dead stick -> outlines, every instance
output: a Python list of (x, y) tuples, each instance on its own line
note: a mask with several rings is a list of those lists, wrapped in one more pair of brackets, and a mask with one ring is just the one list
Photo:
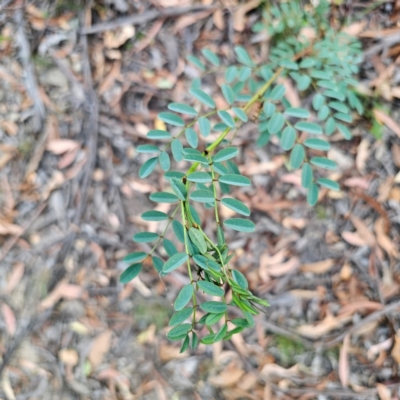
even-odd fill
[(365, 318), (361, 320), (346, 331), (341, 334), (334, 339), (322, 345), (325, 348), (329, 348), (334, 346), (343, 341), (344, 337), (348, 334), (352, 334), (359, 329), (365, 325), (371, 322), (375, 321), (389, 313), (394, 311), (400, 307), (400, 301), (399, 301), (389, 304), (382, 309), (375, 312), (371, 314)]
[(156, 19), (161, 18), (171, 17), (175, 17), (189, 13), (193, 12), (211, 10), (216, 9), (215, 7), (205, 6), (194, 6), (192, 7), (181, 7), (167, 8), (163, 10), (151, 10), (144, 12), (140, 14), (131, 15), (126, 17), (122, 17), (112, 21), (96, 24), (89, 27), (85, 27), (80, 30), (80, 34), (86, 35), (91, 34), (102, 32), (115, 29), (122, 26), (129, 25), (143, 24)]

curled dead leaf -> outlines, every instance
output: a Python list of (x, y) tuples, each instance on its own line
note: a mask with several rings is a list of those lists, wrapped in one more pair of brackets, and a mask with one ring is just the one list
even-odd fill
[(222, 388), (231, 386), (237, 383), (245, 373), (244, 370), (234, 367), (232, 368), (227, 368), (224, 370), (219, 374), (215, 376), (211, 376), (208, 380), (211, 385), (215, 387)]
[(64, 348), (59, 351), (58, 355), (61, 361), (65, 364), (73, 367), (77, 365), (79, 361), (79, 356), (76, 350), (72, 349)]
[(98, 335), (93, 341), (91, 347), (88, 357), (93, 370), (102, 362), (104, 357), (108, 352), (111, 346), (111, 341), (113, 332), (110, 330), (106, 330)]
[(104, 44), (106, 48), (111, 49), (119, 48), (121, 46), (129, 39), (135, 35), (135, 29), (133, 25), (126, 25), (115, 31), (106, 31), (104, 34)]
[(389, 236), (386, 235), (385, 222), (385, 220), (381, 217), (376, 220), (375, 225), (376, 226), (374, 226), (377, 239), (377, 241), (380, 247), (387, 252), (389, 256), (393, 257), (397, 257), (398, 256), (398, 252), (396, 248), (396, 247), (392, 241)]
[(315, 325), (313, 324), (309, 324), (303, 325), (297, 328), (297, 331), (302, 335), (311, 338), (316, 339), (321, 337), (333, 330), (340, 328), (345, 324), (351, 320), (352, 316), (336, 317), (332, 315), (327, 315), (322, 321)]
[(233, 26), (236, 31), (242, 32), (245, 28), (245, 17), (248, 12), (257, 7), (261, 2), (261, 0), (250, 0), (252, 1), (245, 2), (240, 5), (234, 12), (233, 17)]
[(80, 143), (76, 141), (69, 139), (52, 139), (47, 142), (46, 146), (46, 150), (56, 155), (58, 155), (78, 149), (80, 147)]
[(328, 259), (314, 263), (304, 264), (299, 269), (303, 272), (309, 272), (319, 274), (325, 273), (329, 271), (334, 265), (335, 263), (333, 259)]

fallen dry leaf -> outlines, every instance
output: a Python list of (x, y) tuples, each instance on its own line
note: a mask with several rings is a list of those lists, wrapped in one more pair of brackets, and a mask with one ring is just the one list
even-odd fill
[(207, 10), (205, 11), (198, 12), (194, 13), (191, 13), (188, 15), (183, 16), (177, 19), (177, 20), (174, 25), (174, 30), (172, 31), (176, 34), (179, 32), (181, 32), (187, 27), (192, 25), (198, 21), (203, 19), (209, 16), (213, 11), (214, 10)]
[(245, 373), (243, 369), (235, 368), (237, 367), (229, 368), (229, 367), (224, 370), (218, 375), (209, 377), (208, 381), (212, 386), (220, 388), (223, 388), (231, 386), (237, 383)]
[(76, 141), (69, 139), (52, 139), (47, 142), (46, 146), (46, 150), (56, 155), (58, 155), (78, 149), (80, 147), (80, 143)]
[(369, 152), (370, 143), (368, 139), (364, 138), (359, 145), (357, 149), (356, 162), (356, 166), (359, 172), (362, 174), (365, 172), (366, 167), (366, 163), (368, 159), (370, 156), (370, 150)]
[(225, 23), (223, 14), (223, 10), (219, 9), (217, 9), (213, 14), (213, 20), (214, 24), (219, 30), (223, 31), (225, 28)]
[(377, 109), (373, 110), (374, 115), (377, 120), (385, 125), (400, 137), (400, 125), (388, 115), (381, 110)]
[(343, 316), (347, 316), (352, 315), (356, 312), (360, 312), (363, 310), (369, 310), (374, 311), (382, 309), (383, 307), (381, 303), (370, 301), (364, 300), (360, 300), (362, 301), (358, 301), (347, 304), (341, 308), (338, 315)]
[(175, 347), (164, 343), (161, 343), (159, 349), (159, 355), (161, 362), (165, 363), (169, 361), (177, 359), (184, 358), (188, 356), (188, 351), (182, 352), (184, 353), (180, 353), (180, 349), (179, 347)]
[(133, 25), (125, 25), (115, 31), (106, 31), (104, 34), (104, 44), (106, 48), (110, 49), (114, 49), (118, 48), (135, 35), (135, 29)]
[(387, 252), (389, 256), (393, 257), (397, 257), (398, 256), (398, 252), (396, 248), (396, 247), (392, 241), (389, 236), (386, 235), (385, 228), (385, 220), (381, 217), (376, 220), (374, 228), (376, 233), (377, 241), (380, 247)]
[(4, 221), (0, 221), (0, 235), (19, 235), (23, 232), (23, 228), (17, 225)]
[(333, 259), (328, 259), (314, 263), (304, 264), (299, 269), (303, 272), (309, 272), (319, 274), (325, 273), (327, 272), (334, 266), (335, 262)]
[(15, 122), (8, 120), (6, 121), (2, 121), (0, 122), (0, 126), (5, 130), (7, 134), (11, 136), (15, 136), (17, 134), (18, 130), (18, 126)]
[(296, 376), (299, 374), (300, 370), (298, 364), (296, 364), (290, 368), (287, 369), (279, 365), (275, 364), (271, 363), (273, 364), (266, 364), (262, 369), (260, 373), (261, 376), (267, 381), (269, 381), (272, 377), (276, 376), (277, 377), (283, 377)]
[(67, 280), (62, 280), (54, 289), (41, 303), (41, 308), (45, 309), (53, 307), (61, 298), (73, 300), (71, 299), (78, 299), (82, 296), (83, 292), (83, 288), (77, 285), (69, 284)]
[(78, 364), (79, 360), (79, 356), (76, 350), (71, 348), (64, 348), (59, 351), (58, 355), (60, 359), (63, 363), (72, 367), (76, 366)]
[(93, 341), (91, 345), (90, 351), (88, 355), (89, 360), (93, 369), (100, 365), (104, 357), (108, 352), (111, 346), (111, 340), (113, 332), (110, 330), (106, 330), (98, 335)]
[(341, 383), (343, 387), (347, 387), (348, 386), (349, 374), (349, 370), (348, 355), (350, 343), (350, 335), (346, 334), (344, 338), (343, 343), (340, 349), (338, 368), (338, 372), (340, 380)]
[(236, 31), (242, 32), (245, 28), (245, 17), (247, 13), (257, 7), (261, 2), (261, 0), (253, 0), (242, 3), (234, 12), (233, 17), (233, 26)]
[(374, 357), (382, 351), (387, 350), (392, 346), (393, 340), (392, 338), (389, 338), (384, 341), (380, 343), (373, 345), (368, 349), (367, 354), (368, 359), (372, 360)]
[(359, 236), (360, 235), (356, 232), (345, 231), (341, 233), (341, 235), (345, 241), (354, 246), (363, 247), (361, 246), (365, 246), (368, 244)]
[(268, 264), (263, 264), (263, 261), (261, 257), (259, 272), (260, 276), (266, 280), (268, 280), (268, 276), (274, 277), (278, 277), (286, 274), (295, 270), (299, 265), (299, 259), (296, 257), (292, 257), (287, 261), (283, 263), (275, 264), (272, 265)]
[(364, 29), (366, 25), (366, 21), (362, 20), (364, 21), (354, 22), (347, 26), (342, 29), (342, 32), (352, 36), (358, 36)]
[(374, 246), (376, 242), (375, 237), (366, 224), (359, 218), (353, 215), (349, 218), (356, 229), (359, 236), (369, 247), (373, 247)]
[(16, 330), (17, 327), (15, 314), (9, 305), (5, 303), (3, 303), (1, 308), (4, 324), (5, 322), (6, 329), (9, 335), (12, 336), (15, 334)]
[(301, 326), (296, 329), (302, 335), (311, 338), (315, 339), (319, 338), (332, 331), (341, 327), (348, 322), (351, 321), (352, 316), (336, 317), (332, 316), (334, 315), (327, 315), (322, 321), (315, 325), (313, 324), (306, 324)]
[(392, 400), (393, 398), (391, 392), (391, 391), (388, 387), (383, 384), (377, 382), (376, 387), (380, 400)]
[(14, 289), (19, 283), (24, 275), (25, 267), (23, 263), (21, 262), (17, 262), (13, 267), (13, 268), (8, 278), (7, 284), (5, 289), (5, 293), (11, 293)]

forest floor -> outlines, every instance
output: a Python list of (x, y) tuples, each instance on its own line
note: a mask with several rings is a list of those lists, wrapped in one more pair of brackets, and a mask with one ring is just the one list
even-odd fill
[[(363, 42), (364, 53), (359, 89), (369, 101), (369, 114), (355, 123), (351, 142), (335, 136), (330, 154), (340, 165), (335, 177), (341, 184), (341, 192), (322, 191), (317, 207), (309, 208), (297, 175), (286, 168), (287, 155), (274, 143), (260, 149), (254, 145), (257, 127), (249, 122), (237, 134), (241, 172), (253, 179), (252, 189), (235, 193), (251, 208), (257, 234), (230, 237), (237, 268), (247, 275), (252, 291), (269, 301), (272, 307), (256, 318), (256, 328), (243, 331), (231, 340), (179, 354), (179, 345), (166, 340), (167, 323), (173, 312), (172, 301), (188, 279), (183, 270), (176, 270), (162, 280), (150, 266), (128, 285), (119, 284), (119, 276), (126, 266), (121, 259), (129, 252), (149, 249), (131, 241), (133, 234), (148, 227), (139, 215), (151, 207), (148, 195), (165, 187), (166, 181), (156, 174), (145, 180), (138, 179), (138, 170), (144, 159), (135, 149), (146, 142), (146, 133), (161, 123), (155, 116), (171, 101), (182, 101), (191, 80), (200, 73), (186, 62), (186, 56), (208, 46), (228, 62), (234, 61), (233, 46), (252, 44), (249, 50), (258, 61), (268, 54), (268, 38), (250, 30), (260, 16), (259, 1), (121, 0), (96, 1), (86, 9), (79, 0), (0, 1), (0, 8), (0, 400), (140, 399), (154, 400), (206, 399), (399, 399), (400, 395), (400, 22), (400, 1), (343, 1), (331, 20), (333, 24), (345, 17), (352, 21), (348, 30)], [(287, 79), (286, 87), (295, 101), (299, 96)]]

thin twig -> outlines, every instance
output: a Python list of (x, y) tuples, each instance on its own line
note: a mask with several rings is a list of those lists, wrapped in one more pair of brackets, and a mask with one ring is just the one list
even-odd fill
[(35, 70), (32, 62), (30, 45), (25, 33), (24, 26), (23, 9), (16, 9), (14, 16), (14, 19), (17, 27), (16, 36), (16, 41), (19, 47), (19, 55), (24, 71), (27, 91), (33, 102), (35, 111), (34, 118), (34, 128), (37, 133), (41, 129), (46, 115), (46, 110), (41, 98), (37, 81), (35, 74)]
[[(87, 116), (85, 119), (85, 129), (87, 133), (86, 143), (89, 150), (89, 157), (87, 162), (85, 168), (80, 189), (81, 193), (80, 201), (75, 214), (74, 221), (75, 224), (79, 224), (86, 204), (88, 188), (96, 160), (98, 136), (98, 119), (99, 115), (98, 104), (98, 100), (93, 85), (88, 49), (88, 41), (87, 36), (83, 35), (81, 37), (82, 49), (83, 47), (82, 53), (84, 81), (86, 94), (85, 109)], [(85, 11), (81, 14), (81, 20), (83, 24), (86, 24)]]
[(323, 343), (323, 347), (328, 348), (332, 347), (343, 341), (344, 337), (349, 334), (352, 334), (368, 323), (375, 321), (389, 313), (394, 311), (400, 308), (400, 301), (395, 302), (387, 305), (382, 309), (375, 312), (369, 315), (338, 336), (334, 339), (324, 344)]
[(278, 386), (274, 384), (270, 384), (271, 388), (276, 392), (280, 392), (294, 396), (309, 395), (311, 394), (317, 396), (319, 395), (332, 397), (333, 398), (355, 398), (360, 400), (363, 399), (370, 399), (377, 394), (376, 389), (369, 389), (362, 392), (354, 392), (350, 390), (319, 390), (312, 388), (289, 388), (285, 389)]
[(150, 10), (142, 13), (119, 18), (112, 21), (104, 22), (89, 27), (85, 27), (81, 29), (80, 34), (85, 35), (97, 33), (115, 29), (126, 25), (130, 25), (143, 24), (148, 22), (159, 18), (174, 17), (194, 12), (201, 11), (212, 10), (217, 8), (210, 6), (193, 6), (191, 7), (176, 7), (167, 8), (163, 10)]

